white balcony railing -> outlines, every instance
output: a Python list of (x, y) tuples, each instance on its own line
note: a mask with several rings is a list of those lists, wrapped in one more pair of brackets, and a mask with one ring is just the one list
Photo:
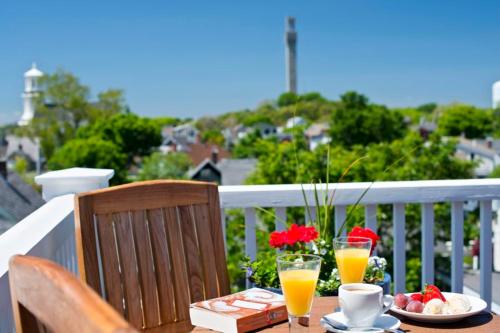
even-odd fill
[[(392, 182), (375, 183), (359, 203), (365, 207), (365, 225), (374, 228), (377, 223), (376, 210), (378, 204), (389, 204), (393, 205), (394, 269), (393, 275), (395, 292), (404, 291), (406, 275), (405, 205), (411, 203), (421, 204), (422, 213), (422, 281), (431, 284), (434, 280), (434, 217), (433, 204), (440, 202), (451, 202), (452, 233), (451, 286), (452, 291), (463, 292), (463, 246), (464, 202), (472, 200), (480, 202), (480, 296), (491, 304), (492, 292), (492, 200), (500, 198), (500, 179), (472, 180)], [(46, 199), (50, 199), (46, 204), (0, 236), (0, 329), (0, 333), (13, 331), (8, 281), (8, 259), (15, 254), (29, 254), (49, 258), (77, 273), (75, 252), (73, 211), (73, 195), (67, 193), (92, 189), (106, 186), (110, 171), (85, 173), (89, 170), (79, 169), (85, 176), (75, 178), (73, 173), (66, 172), (63, 178), (58, 178), (56, 173), (51, 174), (50, 181), (42, 179)], [(220, 186), (219, 191), (223, 218), (225, 208), (243, 208), (245, 212), (245, 253), (254, 259), (257, 252), (256, 231), (257, 217), (255, 207), (273, 207), (277, 216), (285, 220), (287, 207), (304, 207), (301, 185), (259, 185), (257, 186)], [(347, 206), (354, 204), (369, 185), (368, 183), (347, 183), (345, 184), (330, 184), (329, 189), (336, 187), (334, 203), (335, 207), (335, 222), (337, 227), (345, 219)], [(304, 187), (309, 202), (314, 202), (312, 186)], [(284, 226), (277, 218), (276, 229), (283, 230)], [(50, 186), (57, 183), (56, 189)]]

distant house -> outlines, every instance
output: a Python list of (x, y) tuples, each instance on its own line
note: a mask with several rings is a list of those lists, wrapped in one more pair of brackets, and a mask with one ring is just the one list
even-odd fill
[(7, 172), (7, 162), (3, 160), (0, 163), (0, 234), (1, 234), (18, 222), (23, 219), (44, 204), (42, 197), (32, 186), (24, 182), (19, 175), (13, 172)]
[(305, 135), (308, 140), (309, 144), (309, 149), (314, 150), (317, 146), (321, 144), (325, 144), (330, 143), (331, 139), (328, 134), (330, 128), (328, 123), (314, 123), (305, 131)]
[(222, 178), (221, 185), (243, 185), (248, 177), (256, 168), (257, 164), (257, 160), (249, 158), (250, 159), (223, 159), (215, 165), (220, 170)]
[(189, 145), (199, 143), (199, 132), (194, 125), (190, 124), (184, 124), (175, 127), (171, 126), (165, 126), (162, 130), (162, 136), (163, 138), (162, 143), (159, 148), (161, 152), (167, 153), (173, 151), (185, 151)]
[(278, 133), (275, 135), (279, 143), (280, 142), (292, 142), (293, 139), (293, 135), (290, 133), (284, 133), (280, 132), (282, 133)]
[(418, 131), (420, 135), (423, 139), (427, 140), (432, 133), (436, 131), (437, 127), (437, 123), (435, 121), (431, 121), (427, 120), (423, 117), (419, 120)]
[(251, 126), (252, 130), (257, 130), (261, 135), (263, 138), (267, 138), (271, 136), (276, 135), (277, 131), (277, 130), (276, 126), (266, 122), (259, 122)]
[(7, 135), (5, 139), (7, 146), (5, 157), (9, 165), (11, 166), (15, 163), (16, 157), (22, 157), (28, 162), (28, 166), (30, 170), (36, 170), (39, 174), (45, 160), (42, 154), (41, 149), (37, 141), (33, 140), (28, 137), (20, 137), (13, 135)]
[(223, 159), (218, 162), (214, 154), (211, 159), (207, 158), (187, 173), (189, 177), (194, 180), (215, 182), (221, 185), (240, 185), (245, 184), (245, 181), (250, 174), (255, 170), (257, 163), (257, 159)]
[(285, 127), (287, 128), (291, 128), (295, 127), (302, 126), (306, 125), (306, 121), (302, 117), (298, 116), (296, 116), (287, 120)]
[(260, 133), (261, 137), (268, 138), (277, 134), (277, 127), (269, 123), (265, 122), (258, 122), (251, 126), (237, 125), (233, 130), (237, 139), (241, 139), (251, 133), (256, 131)]
[(188, 147), (184, 152), (189, 155), (194, 165), (198, 165), (207, 158), (211, 160), (216, 161), (215, 164), (219, 160), (223, 158), (230, 158), (231, 156), (230, 152), (225, 149), (224, 148), (214, 144), (202, 143), (193, 144), (188, 146)]
[(188, 149), (190, 144), (189, 143), (186, 137), (178, 137), (170, 136), (165, 138), (164, 138), (159, 148), (160, 151), (164, 153), (179, 151), (181, 152), (189, 150)]
[(456, 149), (456, 153), (457, 157), (470, 161), (476, 161), (478, 164), (474, 171), (476, 177), (481, 178), (487, 177), (493, 170), (496, 166), (500, 165), (500, 156), (498, 152), (492, 149), (492, 145), (485, 144), (485, 140), (471, 140), (460, 137)]
[(201, 181), (214, 182), (218, 184), (222, 184), (222, 176), (221, 172), (213, 162), (208, 158), (205, 159), (193, 169), (188, 172), (188, 176), (193, 180)]

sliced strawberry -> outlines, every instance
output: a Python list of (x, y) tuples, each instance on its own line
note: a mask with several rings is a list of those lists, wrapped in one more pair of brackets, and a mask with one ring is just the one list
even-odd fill
[(421, 293), (413, 293), (415, 294), (411, 294), (410, 297), (413, 300), (421, 302), (423, 301), (423, 294)]

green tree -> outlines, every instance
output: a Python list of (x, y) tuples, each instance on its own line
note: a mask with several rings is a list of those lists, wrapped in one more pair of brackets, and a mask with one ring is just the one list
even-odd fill
[(84, 139), (74, 139), (67, 142), (64, 146), (57, 150), (53, 156), (48, 160), (48, 168), (52, 170), (76, 167), (105, 168), (113, 169), (115, 174), (111, 181), (112, 184), (120, 184), (127, 181), (127, 156), (121, 152), (120, 147), (112, 142), (96, 137), (92, 137)]
[(500, 166), (497, 166), (491, 173), (489, 176), (489, 178), (500, 178)]
[(223, 146), (225, 142), (225, 139), (221, 132), (216, 130), (209, 130), (204, 132), (203, 132), (201, 136), (201, 140), (205, 143), (209, 143), (214, 144), (221, 146)]
[(184, 179), (187, 177), (186, 173), (192, 165), (192, 163), (188, 155), (184, 153), (176, 152), (165, 154), (159, 152), (155, 152), (149, 156), (145, 157), (142, 168), (140, 169), (138, 177), (139, 180), (161, 179)]
[(108, 117), (116, 113), (123, 112), (125, 107), (123, 93), (119, 90), (108, 90), (98, 95), (98, 100), (95, 104), (90, 101), (90, 88), (81, 83), (77, 77), (70, 73), (59, 69), (56, 73), (44, 75), (39, 81), (39, 87), (41, 91), (35, 101), (36, 116), (32, 121), (30, 125), (19, 129), (17, 134), (40, 138), (41, 147), (46, 158), (50, 159), (55, 150), (63, 145), (69, 140), (74, 138), (77, 130), (82, 126), (91, 123), (97, 119)]
[(333, 142), (348, 147), (358, 144), (365, 145), (372, 143), (385, 142), (389, 142), (395, 139), (403, 137), (406, 131), (406, 126), (402, 115), (398, 112), (392, 111), (381, 105), (369, 104), (368, 98), (354, 92), (348, 92), (341, 96), (341, 103), (333, 112), (331, 120), (330, 133)]
[(267, 154), (268, 148), (269, 146), (274, 144), (278, 141), (274, 138), (263, 139), (260, 132), (257, 130), (249, 133), (237, 142), (237, 144), (233, 147), (232, 154), (234, 158), (251, 158), (260, 156), (262, 153)]
[(306, 93), (299, 96), (299, 101), (303, 101), (307, 102), (314, 101), (325, 102), (326, 100), (320, 93), (316, 92), (308, 92), (310, 93)]
[(126, 103), (123, 90), (115, 89), (109, 89), (98, 94), (98, 98), (97, 102), (90, 104), (89, 113), (89, 122), (93, 123), (98, 120), (108, 119), (114, 115), (129, 112), (128, 107)]
[(135, 156), (144, 156), (149, 154), (157, 147), (161, 144), (162, 139), (160, 129), (152, 119), (144, 117), (140, 117), (131, 113), (125, 114), (117, 114), (108, 119), (98, 120), (94, 124), (80, 128), (77, 134), (78, 138), (84, 138), (97, 137), (103, 140), (111, 142), (118, 146), (121, 152), (126, 153), (129, 165)]
[(493, 132), (493, 133), (496, 138), (499, 138), (500, 136), (500, 108), (497, 108), (492, 111), (493, 124), (492, 122)]
[(152, 120), (160, 129), (166, 126), (176, 126), (182, 123), (182, 120), (178, 118), (172, 117), (155, 117), (157, 118), (152, 118)]
[(423, 104), (417, 107), (417, 110), (425, 114), (429, 114), (433, 113), (435, 109), (436, 109), (438, 105), (435, 103), (425, 103), (427, 104)]
[(25, 175), (28, 170), (28, 162), (25, 158), (20, 156), (16, 156), (15, 159), (14, 170), (20, 175)]
[(463, 134), (468, 138), (483, 138), (492, 133), (493, 129), (493, 120), (492, 113), (486, 110), (483, 110), (470, 105), (462, 104), (455, 104), (442, 108), (440, 116), (438, 120), (438, 129), (442, 135), (453, 136), (459, 136)]
[(288, 92), (281, 94), (278, 98), (277, 103), (279, 107), (282, 107), (290, 105), (297, 103), (299, 99), (298, 95), (292, 92)]

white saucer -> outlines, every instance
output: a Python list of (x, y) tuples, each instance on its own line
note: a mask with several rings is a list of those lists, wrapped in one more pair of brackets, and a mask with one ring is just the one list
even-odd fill
[[(395, 317), (388, 314), (383, 314), (375, 321), (374, 326), (381, 328), (381, 332), (383, 332), (383, 329), (395, 329), (399, 328), (401, 323), (400, 320)], [(342, 312), (335, 312), (327, 315), (326, 316), (328, 319), (334, 322), (338, 322), (346, 326), (346, 321), (345, 317)], [(322, 319), (320, 321), (320, 325), (328, 331), (333, 332), (347, 332), (343, 330), (334, 329), (327, 323)], [(354, 331), (348, 331), (351, 332), (356, 332)]]

